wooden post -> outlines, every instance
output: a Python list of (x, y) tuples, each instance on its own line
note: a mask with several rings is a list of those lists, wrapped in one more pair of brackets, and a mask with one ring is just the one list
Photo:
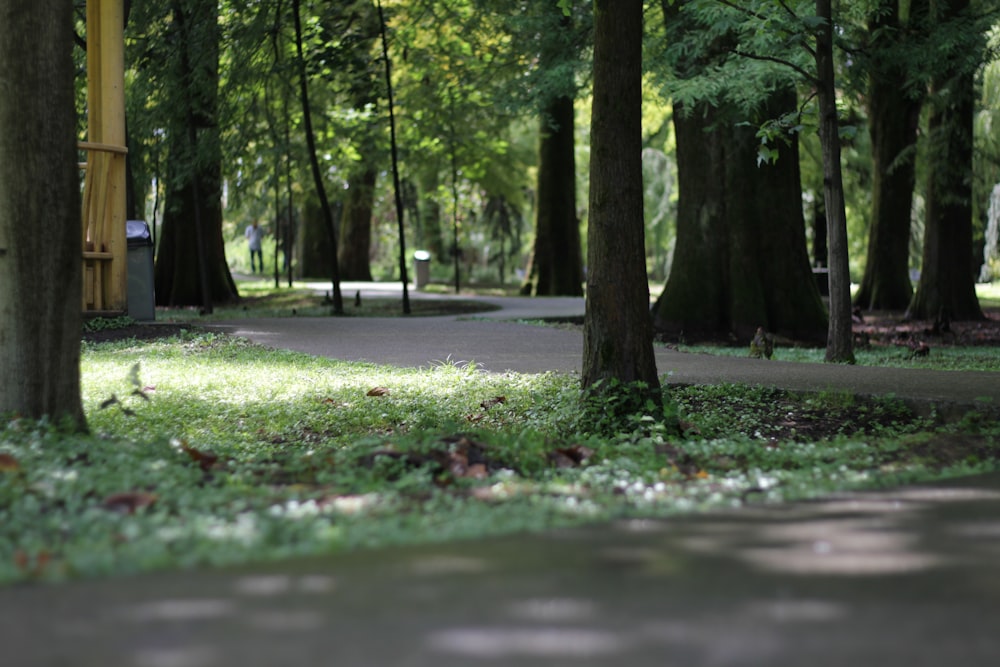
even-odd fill
[[(106, 205), (100, 210), (91, 209), (87, 214), (102, 216), (106, 236), (98, 241), (102, 247), (91, 249), (110, 253), (110, 259), (99, 262), (100, 277), (96, 282), (103, 292), (99, 310), (123, 312), (127, 311), (127, 253), (125, 223), (126, 193), (125, 174), (125, 152), (124, 41), (124, 17), (123, 0), (87, 0), (87, 71), (88, 139), (90, 143), (106, 145), (120, 149), (108, 154), (106, 177)], [(102, 174), (94, 174), (94, 178), (101, 178)]]

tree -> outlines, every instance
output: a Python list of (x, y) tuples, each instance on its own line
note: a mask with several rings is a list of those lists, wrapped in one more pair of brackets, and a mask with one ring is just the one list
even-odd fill
[(901, 14), (898, 0), (881, 0), (875, 6), (869, 22), (869, 40), (866, 67), (869, 81), (867, 98), (872, 149), (872, 216), (864, 274), (854, 302), (864, 309), (905, 310), (913, 293), (909, 275), (910, 221), (915, 180), (916, 145), (920, 111), (925, 97), (924, 86), (907, 65), (904, 50), (914, 46), (915, 38), (920, 37), (927, 8), (927, 0), (910, 0), (907, 16)]
[(976, 262), (973, 256), (972, 201), (973, 120), (975, 104), (975, 74), (982, 55), (982, 29), (976, 27), (975, 18), (969, 14), (969, 0), (947, 0), (940, 3), (940, 14), (932, 17), (934, 21), (960, 27), (948, 34), (966, 36), (959, 49), (954, 43), (939, 44), (941, 59), (945, 66), (935, 74), (931, 86), (929, 101), (931, 108), (928, 124), (930, 159), (926, 190), (926, 214), (921, 276), (907, 312), (909, 318), (937, 319), (939, 326), (947, 326), (949, 320), (979, 320), (984, 318), (975, 290)]
[(292, 8), (295, 31), (295, 40), (298, 70), (300, 100), (303, 116), (304, 130), (306, 137), (311, 171), (323, 219), (332, 248), (331, 257), (332, 308), (333, 314), (343, 314), (343, 302), (340, 281), (340, 274), (337, 253), (337, 239), (332, 210), (327, 196), (323, 178), (320, 168), (309, 96), (308, 71), (303, 45), (303, 35), (299, 0), (292, 0)]
[(833, 41), (834, 29), (831, 0), (817, 0), (814, 54), (815, 61), (819, 133), (822, 152), (825, 211), (827, 216), (827, 238), (829, 262), (829, 320), (825, 361), (837, 363), (854, 363), (852, 319), (846, 213), (844, 199), (839, 126), (837, 110)]
[(659, 385), (652, 345), (652, 330), (644, 248), (641, 111), (643, 0), (594, 0), (595, 17), (591, 141), (590, 211), (588, 230), (588, 264), (582, 384), (586, 390), (602, 392), (608, 381), (645, 386), (648, 399), (658, 395)]
[[(670, 276), (653, 310), (655, 329), (694, 339), (704, 335), (730, 334), (749, 342), (758, 327), (798, 340), (823, 341), (826, 313), (810, 270), (804, 231), (797, 138), (793, 135), (777, 142), (778, 159), (757, 165), (759, 145), (754, 122), (740, 123), (733, 109), (700, 104), (691, 110), (676, 102), (674, 117), (679, 188), (676, 248)], [(758, 120), (795, 112), (795, 91), (786, 85), (754, 118)]]
[[(576, 179), (574, 130), (575, 125), (574, 96), (575, 83), (572, 69), (568, 69), (562, 61), (571, 50), (572, 36), (569, 15), (561, 15), (553, 29), (542, 32), (540, 68), (550, 72), (558, 68), (563, 78), (543, 103), (539, 133), (538, 167), (535, 216), (535, 240), (521, 292), (534, 296), (582, 296), (583, 272), (579, 225), (576, 209)], [(547, 6), (549, 15), (554, 16), (562, 13), (552, 4)]]
[(40, 4), (26, 0), (12, 0), (0, 5), (0, 90), (0, 154), (7, 157), (0, 165), (0, 372), (6, 380), (0, 384), (0, 413), (68, 421), (78, 430), (87, 429), (80, 396), (81, 264), (81, 226), (75, 136), (72, 1), (56, 0)]
[[(732, 91), (715, 100), (697, 88), (697, 81), (732, 57), (735, 33), (722, 29), (694, 50), (683, 50), (669, 63), (682, 97), (693, 101), (674, 100), (674, 116), (679, 191), (676, 246), (670, 276), (653, 310), (655, 329), (689, 337), (728, 334), (749, 342), (758, 327), (796, 339), (822, 340), (827, 316), (811, 274), (805, 241), (798, 148), (796, 96), (788, 69), (751, 61), (741, 63), (748, 76), (740, 77), (742, 84), (751, 78), (762, 90), (754, 98), (741, 100), (732, 80), (724, 84)], [(662, 2), (668, 46), (704, 35), (704, 18), (682, 14), (679, 5)], [(761, 125), (773, 129), (767, 145), (762, 146), (758, 135)], [(694, 93), (683, 92), (686, 86), (695, 86)]]
[[(385, 126), (377, 114), (370, 114), (369, 118), (353, 132), (352, 142), (358, 157), (347, 178), (346, 200), (340, 222), (338, 249), (338, 262), (341, 279), (371, 281), (370, 253), (377, 172), (376, 166), (383, 156), (378, 150), (375, 134)], [(331, 13), (326, 22), (331, 39), (327, 46), (338, 65), (337, 79), (344, 79), (349, 105), (356, 110), (376, 109), (378, 105), (380, 85), (372, 55), (374, 42), (379, 37), (380, 27), (377, 11), (370, 0), (359, 0), (351, 3), (336, 3), (330, 6)]]
[(171, 52), (172, 85), (164, 91), (169, 96), (172, 112), (167, 130), (169, 150), (166, 205), (155, 271), (156, 304), (166, 306), (201, 306), (209, 310), (216, 304), (232, 302), (239, 296), (226, 262), (222, 230), (222, 157), (220, 145), (218, 105), (219, 57), (218, 10), (216, 4), (187, 0), (171, 0), (172, 41), (177, 45)]

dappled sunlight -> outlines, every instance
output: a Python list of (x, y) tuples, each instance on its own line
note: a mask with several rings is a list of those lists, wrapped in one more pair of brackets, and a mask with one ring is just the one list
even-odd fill
[(259, 574), (239, 577), (234, 583), (233, 589), (236, 594), (252, 597), (268, 597), (296, 593), (320, 595), (331, 593), (336, 589), (337, 583), (335, 577), (320, 574), (297, 576), (282, 574)]
[(435, 651), (481, 659), (558, 658), (575, 657), (583, 661), (622, 652), (627, 646), (627, 638), (601, 628), (527, 627), (462, 627), (446, 629), (432, 633), (427, 640), (428, 646)]

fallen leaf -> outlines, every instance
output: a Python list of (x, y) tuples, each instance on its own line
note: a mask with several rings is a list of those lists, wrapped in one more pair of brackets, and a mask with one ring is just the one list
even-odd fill
[(9, 454), (5, 453), (0, 453), (0, 472), (9, 473), (18, 472), (20, 469), (20, 465), (16, 458)]
[(374, 397), (378, 397), (385, 396), (389, 395), (390, 391), (387, 387), (374, 387), (367, 392), (367, 396)]
[(549, 460), (558, 468), (564, 468), (577, 467), (593, 456), (595, 450), (578, 444), (569, 447), (561, 448), (557, 448), (548, 454)]
[(175, 446), (188, 455), (194, 462), (198, 463), (200, 468), (204, 471), (211, 469), (218, 461), (218, 456), (210, 451), (200, 450), (191, 446), (184, 440), (175, 441)]
[(140, 491), (131, 491), (113, 494), (104, 499), (101, 506), (105, 509), (125, 514), (134, 514), (136, 510), (153, 505), (157, 499), (156, 495)]

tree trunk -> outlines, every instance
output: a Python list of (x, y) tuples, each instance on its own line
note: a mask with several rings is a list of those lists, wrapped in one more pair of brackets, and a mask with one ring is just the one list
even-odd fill
[(535, 231), (535, 240), (522, 293), (534, 296), (582, 296), (583, 269), (579, 225), (576, 213), (575, 151), (574, 137), (574, 103), (571, 97), (557, 97), (542, 116), (540, 132)]
[(0, 153), (4, 158), (0, 163), (0, 375), (0, 415), (14, 414), (34, 419), (47, 416), (57, 422), (68, 421), (76, 430), (87, 430), (80, 395), (80, 352), (82, 269), (81, 216), (75, 135), (72, 1), (61, 0), (39, 3), (23, 0), (0, 4), (0, 90)]
[(221, 155), (218, 125), (218, 33), (217, 10), (214, 4), (176, 1), (174, 5), (174, 20), (178, 33), (178, 47), (175, 53), (178, 87), (174, 107), (177, 113), (168, 132), (169, 155), (166, 201), (155, 271), (156, 304), (164, 306), (203, 306), (234, 301), (239, 297), (226, 261), (222, 232), (221, 187)]
[(651, 393), (658, 393), (659, 385), (652, 345), (652, 331), (644, 248), (643, 194), (641, 157), (642, 0), (595, 0), (593, 87), (588, 245), (587, 297), (584, 330), (583, 387), (589, 389), (605, 379), (626, 383), (644, 383)]
[(872, 219), (869, 236), (866, 266), (855, 303), (864, 309), (905, 310), (913, 293), (909, 275), (910, 219), (915, 178), (915, 146), (923, 95), (899, 90), (902, 82), (906, 81), (907, 73), (893, 57), (879, 58), (898, 44), (883, 44), (887, 39), (896, 42), (903, 40), (897, 0), (888, 0), (882, 3), (869, 28), (869, 33), (875, 36), (875, 56), (870, 67), (868, 100), (870, 133), (872, 144)]
[(835, 363), (854, 363), (849, 261), (846, 227), (846, 216), (841, 165), (841, 152), (836, 102), (836, 90), (833, 57), (833, 29), (831, 0), (816, 0), (816, 14), (823, 22), (816, 33), (815, 58), (817, 70), (817, 96), (819, 111), (819, 133), (823, 157), (824, 198), (827, 215), (829, 264), (829, 318), (825, 361)]
[[(946, 324), (949, 320), (980, 320), (984, 318), (975, 290), (976, 263), (973, 254), (971, 197), (973, 144), (973, 119), (975, 103), (975, 65), (961, 59), (950, 70), (936, 77), (931, 86), (931, 111), (929, 121), (929, 158), (924, 243), (920, 281), (907, 312), (907, 318), (934, 319)], [(968, 8), (968, 0), (949, 0), (946, 19), (953, 18)]]
[(340, 226), (340, 242), (338, 247), (340, 271), (341, 280), (371, 281), (370, 258), (372, 227), (372, 215), (375, 195), (376, 171), (369, 166), (349, 177), (346, 203)]
[[(726, 110), (702, 104), (690, 112), (676, 103), (674, 117), (679, 190), (677, 234), (673, 266), (664, 290), (654, 308), (654, 328), (689, 339), (730, 334), (748, 343), (758, 327), (795, 339), (821, 342), (826, 325), (826, 314), (810, 270), (801, 202), (798, 145), (794, 135), (787, 144), (778, 142), (779, 158), (772, 164), (756, 165), (759, 142), (753, 127), (726, 120)], [(759, 119), (774, 118), (796, 107), (794, 90), (788, 88), (773, 95), (759, 115)]]
[(300, 9), (300, 0), (293, 0), (292, 7), (295, 29), (295, 36), (298, 70), (300, 101), (302, 107), (304, 130), (307, 144), (310, 166), (324, 224), (331, 244), (330, 262), (332, 293), (332, 313), (338, 315), (343, 314), (343, 304), (337, 248), (337, 236), (333, 218), (333, 212), (327, 196), (319, 164), (308, 91), (308, 79), (306, 62), (304, 53)]

